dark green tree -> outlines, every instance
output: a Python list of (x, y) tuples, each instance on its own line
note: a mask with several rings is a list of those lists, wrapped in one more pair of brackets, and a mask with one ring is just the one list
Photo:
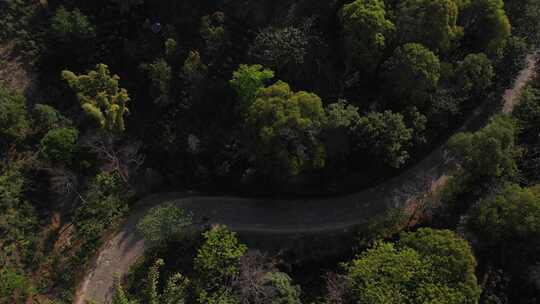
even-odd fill
[(374, 69), (380, 60), (388, 42), (388, 37), (395, 29), (394, 25), (387, 17), (384, 1), (380, 0), (358, 0), (344, 5), (341, 13), (350, 54), (354, 61), (361, 66), (370, 70)]
[(501, 177), (510, 178), (514, 177), (517, 172), (517, 167), (515, 159), (517, 155), (517, 151), (515, 142), (516, 130), (515, 122), (511, 118), (503, 116), (496, 116), (485, 128), (473, 133), (458, 133), (451, 138), (448, 144), (449, 151), (456, 157), (462, 168), (465, 175), (475, 181), (487, 183)]
[(383, 112), (372, 112), (360, 119), (353, 130), (358, 149), (365, 151), (372, 157), (377, 158), (392, 167), (397, 168), (404, 164), (409, 157), (408, 148), (410, 147), (413, 135), (413, 130), (407, 128), (402, 114), (389, 111)]
[(72, 43), (86, 39), (92, 39), (96, 35), (94, 26), (91, 23), (88, 18), (77, 9), (70, 11), (61, 6), (61, 7), (57, 9), (54, 15), (51, 19), (51, 27), (52, 35), (64, 43)]
[(30, 130), (28, 118), (28, 114), (26, 109), (25, 100), (22, 96), (10, 93), (7, 89), (0, 85), (0, 144), (3, 144), (20, 141), (24, 139)]
[(413, 42), (420, 43), (440, 54), (446, 52), (453, 47), (456, 43), (463, 35), (463, 29), (457, 25), (458, 13), (458, 3), (454, 0), (405, 0), (399, 2), (396, 9), (396, 16), (397, 40), (400, 44)]
[(460, 62), (456, 70), (457, 85), (464, 95), (472, 95), (476, 97), (485, 95), (487, 89), (491, 86), (494, 73), (491, 62), (484, 53), (477, 54), (470, 54), (465, 57), (463, 61)]
[(40, 143), (40, 153), (45, 159), (55, 163), (59, 163), (70, 164), (74, 154), (78, 137), (78, 130), (71, 128), (58, 128), (50, 131), (43, 137)]
[(506, 39), (510, 37), (511, 27), (509, 20), (505, 13), (503, 0), (477, 0), (475, 1), (468, 1), (461, 18), (465, 29), (465, 43), (475, 52), (483, 52), (489, 55), (490, 57), (497, 56), (504, 46)]
[(438, 57), (431, 51), (420, 44), (414, 43), (409, 43), (396, 49), (392, 57), (384, 63), (385, 76), (387, 89), (394, 94), (395, 98), (399, 98), (415, 105), (422, 105), (436, 89), (439, 81), (441, 69)]

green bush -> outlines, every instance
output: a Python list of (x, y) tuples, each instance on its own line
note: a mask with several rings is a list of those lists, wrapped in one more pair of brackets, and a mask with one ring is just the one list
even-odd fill
[(183, 209), (174, 205), (174, 203), (170, 203), (163, 206), (160, 206), (150, 209), (137, 225), (137, 228), (148, 242), (156, 244), (160, 244), (169, 241), (180, 240), (186, 233), (187, 227), (192, 224), (192, 219), (191, 214), (186, 213)]
[(71, 163), (76, 146), (76, 144), (78, 137), (78, 130), (71, 128), (60, 128), (58, 129), (53, 129), (46, 134), (41, 141), (40, 146), (40, 152), (43, 157), (51, 162), (68, 164)]

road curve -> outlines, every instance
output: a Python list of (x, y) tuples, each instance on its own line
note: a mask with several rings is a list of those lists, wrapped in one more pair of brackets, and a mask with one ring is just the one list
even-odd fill
[[(191, 212), (198, 218), (207, 218), (209, 223), (218, 223), (227, 225), (232, 230), (253, 235), (301, 235), (343, 231), (362, 223), (392, 207), (403, 207), (409, 201), (422, 195), (443, 182), (449, 165), (443, 146), (436, 149), (423, 160), (400, 175), (372, 188), (350, 195), (332, 198), (318, 199), (275, 200), (232, 197), (219, 197), (193, 196), (183, 193), (162, 193), (149, 196), (139, 201), (125, 223), (114, 236), (102, 246), (90, 269), (79, 286), (74, 303), (83, 304), (90, 300), (100, 303), (110, 303), (114, 290), (113, 274), (125, 275), (129, 269), (144, 253), (146, 246), (144, 240), (136, 231), (136, 224), (149, 208), (168, 202), (173, 202)], [(510, 112), (515, 104), (516, 97), (526, 81), (532, 77), (535, 65), (534, 55), (529, 55), (527, 67), (519, 74), (513, 89), (507, 90), (504, 96), (504, 112)], [(479, 110), (472, 115), (461, 129), (466, 129), (483, 111)]]

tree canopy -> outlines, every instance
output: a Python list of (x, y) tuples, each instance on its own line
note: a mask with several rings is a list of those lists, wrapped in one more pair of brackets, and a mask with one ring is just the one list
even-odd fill
[(62, 76), (71, 88), (75, 91), (85, 113), (98, 122), (100, 127), (105, 130), (111, 132), (121, 132), (125, 130), (124, 116), (128, 114), (129, 110), (127, 107), (127, 103), (130, 99), (126, 89), (119, 88), (119, 76), (115, 75), (111, 76), (108, 66), (104, 64), (98, 64), (95, 69), (86, 74), (81, 75), (77, 75), (70, 71), (66, 70), (62, 72)]
[(270, 173), (284, 173), (292, 175), (296, 175), (307, 169), (323, 167), (325, 156), (324, 147), (318, 138), (318, 134), (326, 122), (326, 115), (320, 98), (315, 94), (303, 91), (293, 92), (287, 83), (279, 81), (274, 84), (258, 91), (257, 98), (247, 111), (246, 122), (252, 129), (254, 133), (254, 148), (259, 168)]

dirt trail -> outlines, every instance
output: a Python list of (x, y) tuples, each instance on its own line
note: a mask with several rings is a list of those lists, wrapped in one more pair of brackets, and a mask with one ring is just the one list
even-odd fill
[[(252, 235), (301, 235), (343, 231), (365, 222), (392, 207), (403, 207), (406, 203), (430, 191), (444, 183), (449, 163), (443, 146), (435, 150), (422, 161), (402, 174), (377, 186), (355, 194), (327, 199), (268, 200), (231, 197), (215, 197), (195, 196), (179, 193), (165, 193), (152, 195), (138, 202), (136, 209), (131, 213), (127, 221), (113, 237), (103, 245), (91, 268), (78, 288), (75, 304), (84, 304), (88, 299), (102, 303), (110, 303), (114, 290), (113, 274), (125, 275), (133, 264), (143, 255), (146, 248), (144, 241), (136, 231), (136, 224), (146, 211), (152, 207), (171, 201), (190, 211), (198, 218), (210, 218), (209, 222), (225, 224), (231, 229), (240, 233), (248, 233)], [(528, 56), (528, 66), (521, 72), (512, 89), (507, 91), (504, 96), (504, 112), (509, 113), (515, 104), (518, 93), (525, 83), (533, 74), (535, 63), (534, 56)], [(479, 117), (481, 111), (476, 111), (462, 129)]]

